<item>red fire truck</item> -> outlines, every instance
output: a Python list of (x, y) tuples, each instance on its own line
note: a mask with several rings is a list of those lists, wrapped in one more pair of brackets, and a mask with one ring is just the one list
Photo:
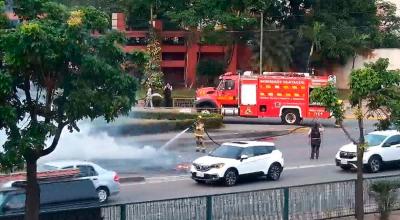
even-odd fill
[(288, 124), (298, 124), (305, 118), (330, 118), (330, 113), (326, 111), (324, 107), (317, 104), (310, 103), (309, 97), (312, 90), (314, 88), (328, 85), (331, 81), (335, 81), (335, 76), (311, 76), (307, 73), (275, 72), (265, 72), (261, 75), (252, 74), (252, 72), (246, 71), (242, 75), (229, 72), (220, 76), (220, 82), (218, 88), (209, 87), (201, 88), (196, 91), (196, 106), (198, 110), (217, 109), (224, 115), (247, 117), (280, 117), (283, 123)]

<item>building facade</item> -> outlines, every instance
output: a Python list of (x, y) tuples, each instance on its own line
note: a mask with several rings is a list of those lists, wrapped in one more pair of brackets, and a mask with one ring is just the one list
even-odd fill
[[(235, 72), (238, 70), (246, 70), (251, 68), (250, 62), (252, 54), (251, 50), (245, 45), (238, 44), (230, 46), (201, 44), (199, 40), (200, 33), (196, 31), (177, 30), (165, 30), (161, 20), (154, 20), (151, 25), (156, 31), (161, 39), (162, 61), (162, 70), (165, 76), (165, 81), (173, 84), (176, 86), (182, 86), (189, 87), (198, 86), (196, 74), (197, 65), (201, 59), (214, 59), (222, 61), (226, 63), (226, 71)], [(125, 52), (129, 52), (137, 50), (146, 50), (147, 41), (149, 34), (149, 30), (136, 30), (128, 28), (125, 22), (125, 16), (121, 13), (112, 13), (112, 28), (120, 31), (126, 34), (128, 42), (124, 47)]]

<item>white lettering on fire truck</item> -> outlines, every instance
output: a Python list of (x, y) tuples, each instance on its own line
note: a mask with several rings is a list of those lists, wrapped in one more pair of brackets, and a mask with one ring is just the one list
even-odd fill
[(260, 80), (261, 83), (278, 84), (289, 84), (294, 85), (292, 84), (299, 85), (304, 85), (305, 83), (305, 81), (299, 80)]

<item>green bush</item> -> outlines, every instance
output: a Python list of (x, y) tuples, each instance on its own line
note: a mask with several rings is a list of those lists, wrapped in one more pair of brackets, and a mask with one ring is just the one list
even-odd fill
[[(129, 116), (132, 118), (143, 119), (165, 120), (178, 120), (191, 119), (195, 119), (197, 118), (199, 114), (195, 113), (187, 113), (168, 111), (154, 111), (149, 110), (145, 111), (135, 111), (131, 112)], [(222, 120), (222, 115), (218, 114), (200, 114), (205, 118), (221, 118)]]
[[(120, 124), (116, 126), (109, 127), (109, 129), (105, 128), (111, 135), (118, 136), (134, 135), (149, 134), (166, 133), (164, 132), (180, 131), (185, 129), (193, 125), (196, 119), (197, 118), (189, 118), (191, 119), (173, 120), (144, 120), (126, 123), (127, 124)], [(205, 122), (205, 129), (217, 129), (223, 127), (223, 119), (221, 115), (214, 114), (216, 115), (209, 115), (204, 118)]]
[(378, 181), (373, 183), (370, 187), (371, 193), (375, 199), (378, 205), (378, 209), (381, 215), (380, 218), (382, 220), (388, 220), (391, 212), (393, 208), (397, 201), (397, 195), (396, 191), (400, 188), (400, 182), (398, 181), (388, 181), (384, 180), (382, 181)]

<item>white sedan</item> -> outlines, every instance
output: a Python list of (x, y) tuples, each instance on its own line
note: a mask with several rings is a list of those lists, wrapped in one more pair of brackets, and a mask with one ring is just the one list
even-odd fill
[(82, 161), (56, 161), (52, 162), (48, 162), (43, 164), (38, 165), (38, 171), (54, 170), (69, 169), (79, 169), (80, 173), (78, 177), (92, 180), (93, 183), (97, 191), (99, 197), (99, 201), (103, 203), (107, 201), (110, 196), (118, 194), (120, 191), (119, 175), (116, 172), (107, 170), (94, 163), (90, 162)]

